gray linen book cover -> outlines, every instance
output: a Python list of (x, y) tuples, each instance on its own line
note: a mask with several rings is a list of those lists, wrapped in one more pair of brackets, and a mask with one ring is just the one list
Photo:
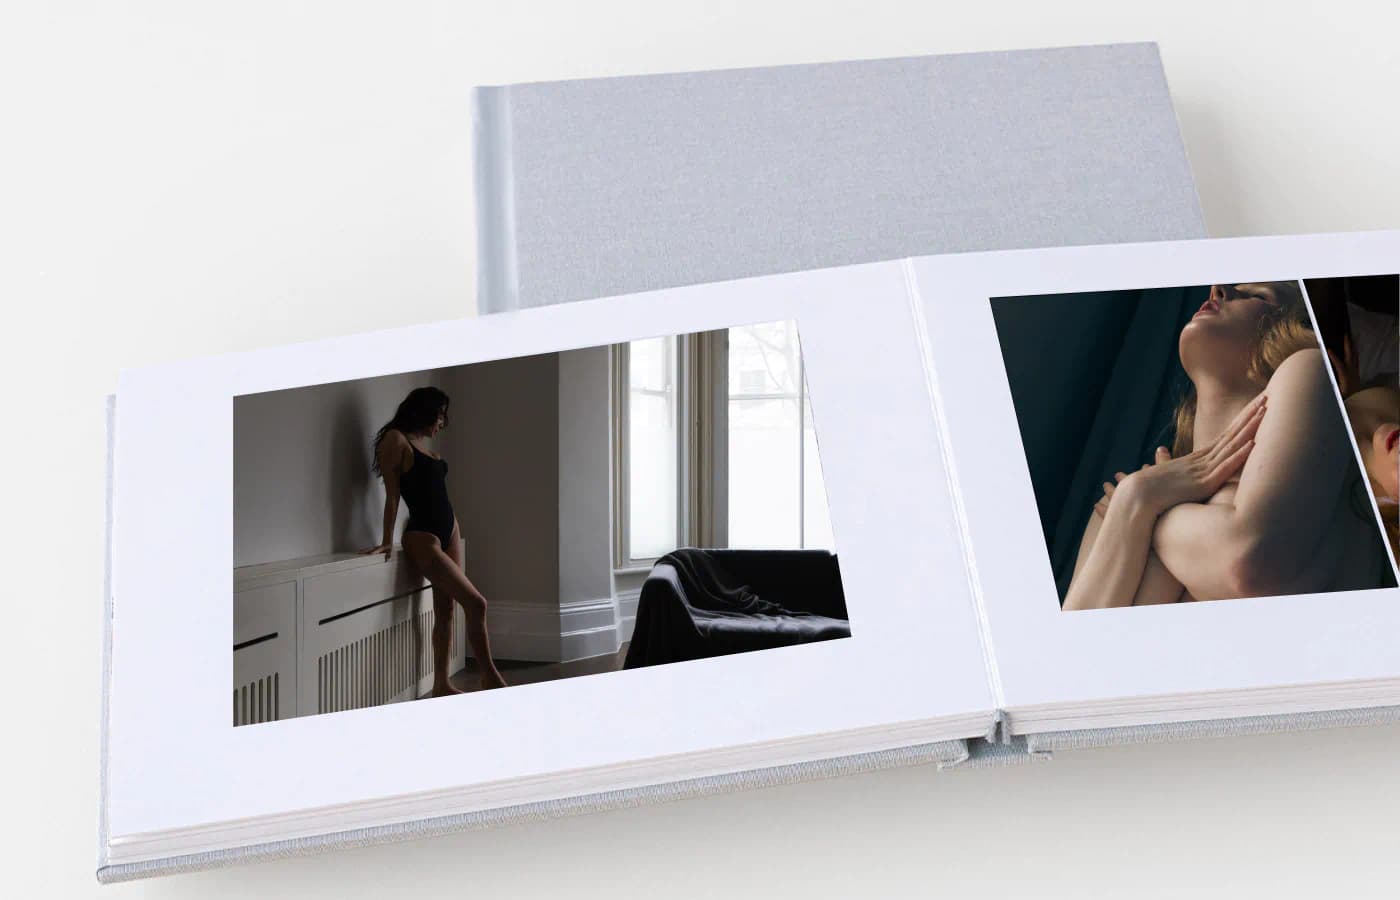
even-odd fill
[(474, 94), (479, 312), (491, 312), (698, 283), (935, 253), (1205, 237), (1201, 212), (1156, 44), (1130, 44), (933, 56), (481, 87)]

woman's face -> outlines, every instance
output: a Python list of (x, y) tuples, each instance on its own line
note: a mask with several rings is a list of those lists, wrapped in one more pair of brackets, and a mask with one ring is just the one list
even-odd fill
[(1246, 283), (1212, 286), (1207, 299), (1182, 331), (1179, 340), (1179, 350), (1182, 362), (1188, 373), (1205, 373), (1226, 377), (1247, 372), (1255, 343), (1259, 339), (1261, 321), (1288, 298), (1279, 295), (1298, 290), (1290, 283)]
[(437, 415), (433, 423), (429, 428), (428, 433), (428, 437), (433, 437), (443, 429), (446, 425), (446, 415), (445, 410), (440, 410)]
[(1346, 399), (1345, 406), (1367, 473), (1380, 498), (1400, 503), (1400, 391), (1390, 387), (1379, 386), (1359, 391)]

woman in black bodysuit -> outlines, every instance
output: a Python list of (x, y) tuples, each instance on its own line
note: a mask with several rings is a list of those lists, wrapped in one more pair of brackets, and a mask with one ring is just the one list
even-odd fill
[(468, 641), (481, 671), (481, 689), (507, 686), (491, 656), (486, 624), (486, 600), (463, 572), (463, 543), (446, 487), (447, 462), (419, 446), (446, 427), (449, 397), (437, 388), (425, 387), (412, 390), (398, 407), (392, 419), (375, 434), (373, 470), (382, 476), (386, 490), (381, 544), (363, 552), (390, 555), (400, 497), (408, 505), (409, 517), (401, 541), (405, 553), (432, 585), (435, 612), (432, 639), (434, 663), (433, 697), (461, 693), (450, 685), (448, 668), (454, 601), (462, 606), (466, 617)]

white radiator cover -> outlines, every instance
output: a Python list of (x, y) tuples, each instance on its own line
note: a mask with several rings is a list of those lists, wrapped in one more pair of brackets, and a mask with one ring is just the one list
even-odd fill
[(297, 583), (293, 581), (259, 584), (239, 592), (235, 579), (233, 655), (234, 660), (233, 687), (234, 725), (253, 724), (290, 717), (296, 706), (295, 658), (297, 642)]
[[(391, 557), (337, 554), (238, 568), (234, 573), (233, 725), (244, 725), (416, 699), (432, 687), (431, 634), (434, 618), (431, 590), (415, 575), (400, 552)], [(465, 617), (455, 609), (449, 670), (456, 672), (465, 665)]]

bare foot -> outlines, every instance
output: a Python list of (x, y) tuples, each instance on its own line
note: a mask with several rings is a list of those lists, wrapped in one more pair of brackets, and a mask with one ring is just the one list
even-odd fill
[(464, 692), (446, 683), (439, 685), (435, 685), (431, 690), (428, 697), (433, 698), (456, 695), (464, 693)]
[(499, 671), (483, 672), (480, 685), (480, 690), (487, 690), (506, 687), (509, 686)]

